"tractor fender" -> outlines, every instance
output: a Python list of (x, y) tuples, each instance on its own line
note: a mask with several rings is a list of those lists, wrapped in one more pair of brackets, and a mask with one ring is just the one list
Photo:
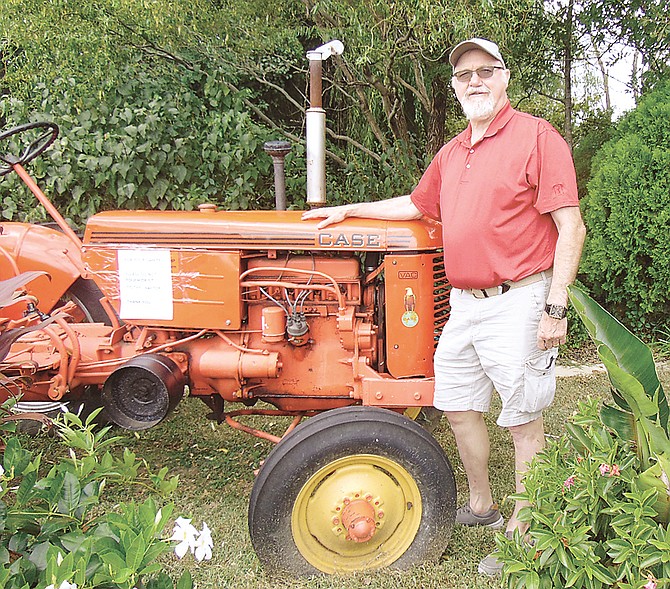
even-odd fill
[(46, 313), (50, 312), (75, 281), (85, 273), (80, 249), (62, 231), (46, 226), (14, 222), (0, 223), (0, 279), (7, 279), (24, 272), (37, 270), (46, 272), (48, 276), (40, 276), (26, 286), (27, 293), (36, 297), (41, 311)]

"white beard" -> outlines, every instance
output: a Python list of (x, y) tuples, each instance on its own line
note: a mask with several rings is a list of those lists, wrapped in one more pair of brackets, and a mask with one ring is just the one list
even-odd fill
[(486, 98), (479, 97), (472, 99), (466, 96), (461, 102), (461, 105), (465, 115), (468, 120), (485, 119), (490, 117), (493, 113), (495, 109), (495, 102), (492, 95), (489, 94)]

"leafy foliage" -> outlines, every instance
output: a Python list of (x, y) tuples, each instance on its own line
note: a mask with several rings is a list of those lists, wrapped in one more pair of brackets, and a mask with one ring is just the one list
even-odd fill
[[(10, 99), (0, 101), (0, 108), (8, 126), (24, 122), (30, 118), (48, 119), (60, 125), (62, 136), (54, 147), (31, 166), (31, 170), (54, 198), (59, 209), (80, 225), (95, 211), (119, 208), (193, 209), (202, 202), (214, 202), (231, 209), (268, 208), (273, 193), (271, 189), (271, 159), (261, 150), (268, 133), (253, 123), (243, 107), (240, 96), (218, 82), (219, 72), (182, 71), (174, 80), (170, 76), (154, 78), (140, 67), (126, 69), (126, 82), (118, 87), (105, 89), (104, 99), (74, 96), (72, 81), (61, 79), (49, 87), (40, 84), (41, 101), (38, 115), (31, 114), (26, 103)], [(5, 204), (2, 216), (10, 220), (23, 212), (23, 218), (34, 219), (35, 211), (32, 200), (13, 196), (26, 192), (14, 175), (0, 185), (0, 197)]]
[(587, 184), (590, 178), (593, 159), (604, 144), (612, 138), (616, 126), (612, 123), (610, 113), (603, 111), (599, 111), (592, 114), (582, 121), (576, 131), (574, 137), (573, 156), (575, 165), (579, 194), (584, 196), (587, 192)]
[(597, 299), (633, 329), (649, 333), (656, 329), (667, 330), (670, 313), (670, 264), (670, 244), (667, 238), (667, 229), (670, 224), (670, 133), (667, 122), (670, 112), (670, 83), (666, 82), (645, 97), (636, 110), (630, 113), (620, 122), (615, 137), (604, 146), (594, 160), (592, 180), (588, 183), (588, 195), (583, 201), (584, 218), (588, 229), (582, 269), (589, 278), (589, 286)]
[[(0, 50), (0, 77), (7, 95), (26, 103), (26, 111), (57, 112), (34, 97), (37, 83), (53, 92), (52, 80), (61, 76), (71, 84), (66, 96), (76, 110), (96, 112), (95, 104), (113, 111), (117, 106), (139, 112), (137, 119), (120, 125), (140, 127), (143, 111), (158, 114), (150, 105), (151, 99), (136, 83), (139, 75), (163, 95), (166, 88), (184, 98), (206, 82), (197, 79), (196, 86), (182, 70), (193, 71), (240, 99), (246, 112), (267, 129), (282, 134), (299, 144), (287, 163), (289, 201), (300, 207), (304, 201), (304, 164), (295, 165), (302, 152), (307, 70), (306, 51), (337, 35), (346, 43), (345, 56), (325, 63), (324, 96), (328, 113), (329, 203), (386, 198), (408, 192), (435, 151), (464, 124), (461, 113), (449, 86), (451, 72), (445, 56), (457, 40), (475, 34), (498, 38), (513, 65), (537, 56), (529, 32), (542, 16), (534, 1), (489, 3), (451, 2), (426, 3), (407, 0), (390, 3), (378, 0), (360, 5), (340, 1), (282, 0), (278, 2), (192, 2), (101, 0), (62, 0), (56, 4), (27, 0), (18, 11), (15, 0), (0, 7), (0, 25), (5, 43)], [(267, 157), (239, 163), (239, 172), (222, 185), (215, 172), (211, 180), (223, 189), (242, 193), (231, 197), (230, 208), (271, 205)], [(143, 206), (162, 206), (163, 182), (152, 184), (152, 170), (140, 172), (145, 185), (123, 178), (124, 186), (110, 180), (113, 199)], [(170, 205), (178, 208), (197, 199), (202, 185), (186, 184), (195, 195), (183, 197), (180, 176), (167, 176)], [(177, 119), (176, 131), (204, 130), (206, 118), (188, 118), (188, 113)], [(105, 186), (97, 179), (94, 191), (82, 193), (84, 201), (93, 200), (88, 210), (95, 209)], [(169, 134), (160, 127), (172, 124), (172, 116), (148, 123), (148, 130), (161, 135)], [(258, 183), (244, 177), (256, 165), (267, 181)], [(146, 142), (120, 132), (119, 136), (131, 149)], [(130, 86), (124, 103), (118, 105), (115, 88)], [(112, 169), (88, 160), (98, 176)], [(5, 202), (6, 216), (14, 213), (18, 198)], [(538, 58), (530, 69), (537, 74), (544, 62)], [(108, 115), (103, 112), (90, 116), (95, 124)], [(93, 159), (118, 155), (93, 151)], [(238, 138), (232, 133), (228, 140), (232, 147)], [(228, 146), (214, 143), (218, 151)], [(219, 199), (228, 207), (228, 198)]]
[(568, 424), (569, 433), (549, 441), (547, 448), (536, 457), (524, 481), (526, 491), (516, 497), (531, 503), (519, 516), (530, 524), (529, 533), (533, 545), (518, 536), (513, 540), (497, 537), (499, 556), (504, 563), (503, 578), (505, 587), (549, 588), (560, 587), (591, 588), (611, 587), (638, 589), (651, 579), (670, 581), (670, 559), (667, 551), (670, 539), (666, 525), (655, 522), (657, 490), (640, 487), (638, 479), (639, 462), (631, 444), (618, 439), (600, 420), (598, 402), (591, 400), (579, 404), (577, 412)]
[[(168, 476), (167, 468), (154, 473), (127, 448), (119, 457), (112, 450), (120, 439), (107, 436), (109, 428), (98, 429), (93, 423), (95, 411), (84, 423), (74, 414), (64, 414), (64, 422), (57, 425), (62, 442), (69, 450), (69, 457), (59, 459), (50, 468), (44, 458), (23, 448), (18, 438), (5, 431), (0, 486), (0, 585), (8, 589), (22, 589), (73, 582), (79, 588), (106, 587), (160, 589), (174, 588), (174, 581), (164, 573), (158, 559), (171, 548), (163, 538), (163, 531), (175, 507), (168, 502), (161, 506), (153, 496), (166, 496), (176, 488), (177, 478)], [(121, 503), (113, 510), (100, 509), (104, 492), (116, 487), (127, 490), (129, 485), (140, 485), (152, 494), (140, 502)], [(186, 572), (177, 584), (178, 589), (191, 589), (190, 573)]]
[(669, 533), (670, 509), (670, 486), (668, 482), (670, 443), (667, 433), (668, 405), (649, 350), (645, 345), (580, 289), (572, 287), (569, 294), (571, 300), (597, 346), (613, 387), (614, 405), (600, 406), (594, 399), (579, 404), (577, 412), (566, 425), (567, 434), (549, 441), (547, 448), (537, 455), (524, 478), (524, 491), (514, 498), (529, 503), (518, 515), (529, 526), (526, 538), (516, 534), (514, 539), (497, 538), (499, 554), (504, 564), (503, 579), (507, 587), (636, 588), (666, 586), (670, 581)]

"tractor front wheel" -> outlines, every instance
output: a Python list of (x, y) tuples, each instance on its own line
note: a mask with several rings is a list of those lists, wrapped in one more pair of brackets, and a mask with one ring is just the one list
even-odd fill
[(438, 559), (445, 549), (454, 523), (456, 494), (453, 472), (445, 453), (432, 436), (408, 418), (388, 410), (368, 407), (347, 407), (328, 411), (309, 420), (297, 428), (273, 450), (263, 465), (252, 490), (249, 509), (249, 525), (251, 540), (262, 564), (268, 572), (299, 576), (320, 573), (344, 573), (390, 567), (402, 569), (424, 562)]

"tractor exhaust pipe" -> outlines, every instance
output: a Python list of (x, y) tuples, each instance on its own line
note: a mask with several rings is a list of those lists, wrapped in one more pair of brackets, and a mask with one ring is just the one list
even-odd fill
[(326, 205), (325, 145), (326, 125), (325, 111), (322, 107), (322, 62), (332, 55), (340, 55), (345, 50), (342, 41), (334, 40), (306, 53), (310, 66), (310, 106), (306, 113), (306, 157), (307, 179), (307, 203), (311, 208)]

